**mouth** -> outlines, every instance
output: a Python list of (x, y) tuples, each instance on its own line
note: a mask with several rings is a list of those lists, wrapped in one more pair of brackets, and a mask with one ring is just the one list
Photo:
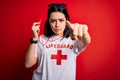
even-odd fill
[(61, 29), (62, 28), (59, 28), (55, 29), (55, 31), (60, 31)]

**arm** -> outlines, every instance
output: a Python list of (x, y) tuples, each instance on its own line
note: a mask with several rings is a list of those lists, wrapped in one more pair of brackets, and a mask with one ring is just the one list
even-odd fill
[(91, 42), (91, 38), (88, 32), (88, 26), (83, 24), (79, 24), (77, 23), (73, 24), (68, 21), (66, 23), (68, 27), (71, 31), (71, 38), (75, 40), (77, 40), (78, 44), (78, 48), (80, 49), (85, 47)]
[(25, 65), (28, 69), (29, 68), (36, 64), (37, 60), (37, 56), (36, 58), (35, 54), (34, 50), (35, 51), (36, 44), (30, 44), (30, 45), (27, 51), (25, 58)]
[[(30, 44), (30, 45), (26, 53), (25, 60), (25, 65), (28, 69), (29, 68), (36, 64), (37, 60), (37, 56), (36, 58), (35, 53), (36, 44)], [(38, 40), (38, 36), (40, 29), (39, 31), (40, 22), (37, 22), (33, 23), (32, 29), (33, 35), (33, 40)]]
[(88, 32), (86, 33), (88, 34), (84, 34), (82, 40), (78, 40), (80, 39), (76, 40), (78, 41), (78, 45), (79, 49), (86, 47), (87, 47), (87, 45), (91, 42), (91, 38)]

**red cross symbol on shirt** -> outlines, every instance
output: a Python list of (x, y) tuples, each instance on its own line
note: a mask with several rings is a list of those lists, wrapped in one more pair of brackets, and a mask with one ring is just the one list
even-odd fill
[(62, 50), (57, 50), (57, 55), (52, 54), (51, 59), (56, 59), (57, 60), (56, 64), (57, 62), (57, 65), (61, 65), (61, 60), (67, 60), (67, 55), (62, 55)]

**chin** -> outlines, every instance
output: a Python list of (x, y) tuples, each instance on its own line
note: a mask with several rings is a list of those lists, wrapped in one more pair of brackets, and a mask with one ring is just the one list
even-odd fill
[(64, 34), (59, 33), (55, 33), (55, 35), (56, 35), (60, 36)]

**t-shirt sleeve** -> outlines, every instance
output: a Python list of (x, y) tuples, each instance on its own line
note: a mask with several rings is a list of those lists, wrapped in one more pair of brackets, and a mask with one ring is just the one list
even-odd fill
[(35, 56), (38, 57), (39, 50), (38, 47), (38, 42), (35, 49)]

